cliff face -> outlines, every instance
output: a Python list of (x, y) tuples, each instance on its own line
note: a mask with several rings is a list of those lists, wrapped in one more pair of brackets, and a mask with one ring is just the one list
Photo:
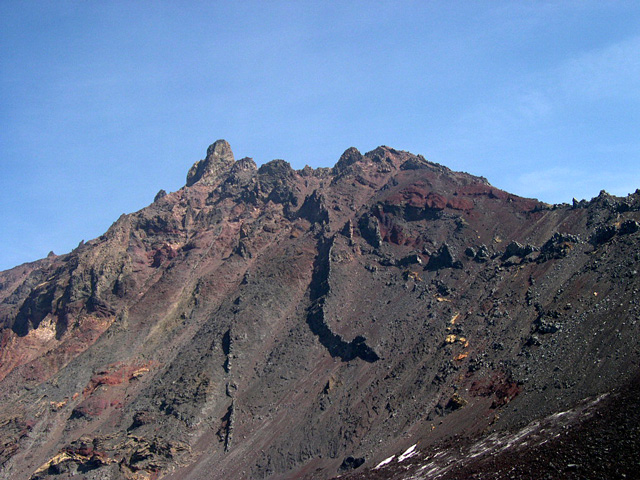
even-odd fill
[[(0, 461), (2, 478), (216, 478), (330, 478), (339, 474), (363, 478), (423, 478), (487, 470), (499, 475), (530, 457), (512, 452), (531, 452), (555, 437), (557, 427), (577, 433), (603, 404), (622, 412), (630, 401), (620, 393), (635, 387), (640, 356), (638, 288), (640, 192), (619, 199), (604, 192), (590, 202), (551, 206), (495, 189), (484, 179), (451, 170), (404, 151), (380, 147), (364, 155), (350, 147), (333, 168), (293, 170), (287, 162), (277, 159), (258, 168), (252, 159), (235, 160), (227, 142), (220, 140), (189, 170), (186, 186), (175, 193), (159, 194), (149, 207), (118, 219), (105, 234), (62, 256), (53, 256), (0, 273)], [(538, 424), (510, 442), (505, 436), (534, 421)], [(426, 461), (438, 448), (447, 465)], [(624, 448), (637, 449), (637, 421), (631, 443)], [(485, 464), (499, 450), (503, 463)], [(554, 452), (566, 445), (553, 440)], [(548, 416), (571, 409), (572, 415)]]

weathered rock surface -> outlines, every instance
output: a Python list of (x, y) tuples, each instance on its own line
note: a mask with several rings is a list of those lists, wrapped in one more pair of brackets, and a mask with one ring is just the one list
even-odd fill
[[(257, 167), (250, 157), (235, 161), (228, 143), (219, 139), (189, 171), (186, 186), (174, 193), (160, 192), (149, 207), (118, 219), (105, 234), (71, 251), (0, 273), (0, 479), (124, 478), (232, 479), (425, 478), (509, 478), (541, 478), (612, 478), (637, 473), (636, 455), (611, 454), (638, 451), (637, 395), (640, 354), (637, 338), (640, 333), (640, 191), (621, 199), (603, 192), (592, 200), (552, 206), (495, 189), (483, 178), (453, 171), (413, 154), (382, 146), (365, 154), (348, 148), (333, 168), (295, 170), (281, 159)], [(603, 418), (622, 424), (617, 435)]]

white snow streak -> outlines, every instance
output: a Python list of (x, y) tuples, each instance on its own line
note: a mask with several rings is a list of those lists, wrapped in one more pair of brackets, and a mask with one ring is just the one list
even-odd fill
[(395, 457), (395, 455), (392, 455), (392, 456), (380, 462), (374, 469), (375, 470), (379, 469), (380, 468), (385, 465), (389, 464)]
[(407, 449), (403, 454), (398, 457), (398, 462), (401, 462), (408, 458), (409, 458), (417, 454), (415, 450), (417, 444), (414, 444), (414, 445)]

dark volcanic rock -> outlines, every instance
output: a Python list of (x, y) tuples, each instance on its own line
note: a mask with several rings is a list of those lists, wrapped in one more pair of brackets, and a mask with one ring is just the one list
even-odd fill
[(360, 218), (359, 225), (360, 231), (362, 236), (369, 244), (375, 248), (377, 248), (381, 246), (383, 240), (381, 234), (379, 223), (376, 217), (370, 214), (366, 214)]
[(426, 267), (427, 270), (437, 270), (447, 268), (462, 268), (462, 264), (459, 260), (455, 260), (450, 247), (444, 242), (435, 254), (431, 255)]
[(599, 226), (594, 233), (591, 238), (591, 242), (596, 246), (603, 244), (612, 239), (617, 234), (617, 229), (615, 225), (606, 225), (604, 226)]
[(349, 171), (349, 167), (359, 162), (363, 161), (363, 157), (359, 150), (353, 147), (349, 147), (342, 155), (334, 167), (333, 166), (332, 172), (334, 175), (339, 176)]
[(356, 469), (363, 465), (365, 462), (365, 458), (361, 457), (356, 458), (349, 456), (345, 458), (340, 466), (340, 471), (348, 471)]
[(515, 256), (521, 258), (523, 258), (532, 253), (539, 250), (539, 249), (534, 246), (530, 245), (522, 245), (515, 241), (508, 244), (502, 256), (502, 260), (506, 260), (511, 257)]
[(553, 235), (541, 248), (541, 259), (545, 260), (562, 258), (567, 256), (574, 247), (574, 245), (580, 242), (578, 235), (568, 234), (563, 234), (556, 232)]
[(346, 150), (333, 168), (295, 170), (282, 159), (258, 167), (250, 157), (236, 161), (227, 142), (219, 139), (189, 171), (186, 186), (175, 193), (160, 193), (149, 207), (118, 219), (103, 236), (80, 244), (74, 251), (0, 272), (0, 478), (23, 479), (226, 479), (434, 478), (632, 478), (637, 469), (640, 288), (640, 190), (622, 199), (603, 192), (590, 202), (551, 206), (493, 188), (484, 178), (453, 171), (407, 152), (383, 146), (363, 155), (353, 147)]
[(155, 202), (163, 198), (167, 195), (167, 193), (164, 189), (160, 189), (154, 198), (154, 202)]
[(623, 235), (637, 233), (640, 229), (640, 223), (634, 220), (625, 220), (621, 225), (619, 231), (619, 233)]

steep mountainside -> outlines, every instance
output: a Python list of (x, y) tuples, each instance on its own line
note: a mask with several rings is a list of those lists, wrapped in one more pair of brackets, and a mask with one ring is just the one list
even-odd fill
[(640, 191), (620, 199), (603, 192), (593, 200), (553, 206), (495, 189), (485, 179), (447, 169), (410, 153), (382, 146), (364, 155), (350, 147), (332, 168), (293, 170), (287, 162), (277, 159), (258, 168), (250, 157), (235, 161), (228, 143), (219, 139), (189, 171), (186, 186), (175, 193), (160, 192), (149, 207), (118, 219), (104, 235), (81, 245), (72, 252), (0, 272), (0, 477), (8, 479), (157, 479), (211, 479), (448, 478), (601, 478), (637, 474), (640, 305)]

